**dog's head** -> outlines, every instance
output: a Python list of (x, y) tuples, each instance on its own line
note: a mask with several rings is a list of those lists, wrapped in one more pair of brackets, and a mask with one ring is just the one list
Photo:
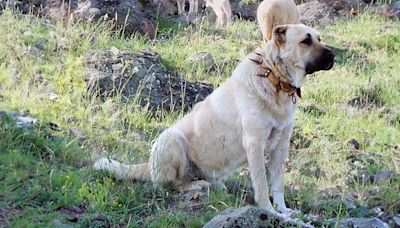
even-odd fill
[(281, 62), (277, 64), (281, 69), (282, 73), (287, 76), (288, 81), (297, 87), (301, 86), (304, 78), (307, 74), (311, 74), (317, 71), (331, 69), (334, 63), (335, 54), (325, 46), (321, 44), (319, 36), (315, 30), (304, 25), (298, 24), (294, 25), (286, 25), (278, 26), (274, 28), (272, 41), (277, 48), (278, 51), (277, 60)]

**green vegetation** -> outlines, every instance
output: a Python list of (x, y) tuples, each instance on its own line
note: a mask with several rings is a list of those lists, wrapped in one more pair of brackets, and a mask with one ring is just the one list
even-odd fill
[[(255, 23), (244, 21), (235, 21), (228, 31), (217, 31), (209, 23), (196, 27), (181, 27), (168, 23), (161, 23), (157, 40), (149, 40), (140, 36), (125, 37), (110, 31), (109, 26), (102, 24), (86, 24), (67, 27), (30, 16), (17, 15), (7, 11), (0, 16), (0, 111), (29, 111), (30, 115), (40, 120), (39, 128), (31, 129), (18, 129), (11, 118), (3, 117), (0, 124), (0, 223), (14, 227), (44, 226), (60, 223), (94, 227), (108, 225), (163, 227), (191, 226), (199, 227), (219, 212), (229, 207), (239, 207), (247, 204), (244, 191), (232, 194), (215, 188), (197, 200), (186, 199), (170, 189), (158, 189), (147, 183), (119, 182), (103, 173), (95, 172), (90, 168), (94, 159), (107, 155), (127, 163), (146, 161), (152, 142), (161, 131), (183, 115), (179, 110), (161, 120), (154, 118), (145, 110), (138, 109), (135, 104), (118, 102), (118, 97), (105, 100), (88, 99), (84, 76), (84, 54), (90, 50), (113, 47), (134, 51), (150, 49), (160, 53), (164, 64), (189, 80), (206, 81), (216, 86), (225, 80), (249, 48), (261, 45), (261, 36)], [(378, 183), (357, 181), (357, 172), (364, 170), (371, 176), (383, 170), (393, 170), (399, 173), (400, 151), (394, 147), (400, 143), (400, 78), (399, 73), (400, 51), (400, 22), (366, 14), (344, 22), (318, 29), (324, 42), (334, 48), (338, 54), (334, 70), (311, 75), (303, 90), (303, 98), (296, 117), (297, 125), (294, 134), (287, 177), (286, 192), (288, 205), (308, 214), (318, 214), (322, 219), (370, 216), (373, 208), (380, 207), (389, 216), (400, 211), (399, 179), (384, 180)], [(204, 66), (191, 64), (188, 59), (196, 53), (206, 51), (211, 53), (217, 65), (216, 69), (209, 71)], [(68, 129), (82, 129), (86, 134), (84, 138), (76, 138)], [(355, 138), (362, 146), (357, 152), (346, 142)], [(248, 178), (234, 176), (231, 181), (249, 185)], [(50, 122), (58, 125), (62, 131), (51, 130)], [(370, 152), (370, 158), (357, 158), (364, 152)], [(49, 92), (56, 94), (58, 99), (48, 99)], [(355, 207), (346, 206), (350, 196)], [(325, 194), (330, 188), (335, 194)], [(73, 210), (74, 206), (81, 210)]]

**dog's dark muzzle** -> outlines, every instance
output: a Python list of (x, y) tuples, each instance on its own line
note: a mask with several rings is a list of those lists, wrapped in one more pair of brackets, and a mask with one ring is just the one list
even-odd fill
[(306, 65), (306, 69), (305, 69), (307, 74), (311, 74), (318, 71), (323, 70), (329, 70), (333, 67), (335, 56), (335, 54), (329, 49), (325, 47), (323, 47), (323, 48), (320, 55), (314, 59), (315, 60), (311, 62)]

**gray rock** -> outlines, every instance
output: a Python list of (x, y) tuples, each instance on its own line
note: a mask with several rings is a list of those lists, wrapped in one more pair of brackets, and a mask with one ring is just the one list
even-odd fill
[(233, 227), (294, 227), (313, 227), (312, 225), (304, 223), (302, 221), (289, 218), (285, 218), (274, 215), (264, 209), (252, 206), (246, 206), (236, 209), (226, 209), (220, 214), (215, 217), (203, 226), (203, 228), (226, 227), (224, 228)]
[(66, 224), (61, 222), (60, 220), (56, 219), (52, 221), (52, 225), (55, 227), (60, 228), (73, 228), (74, 226), (70, 224)]
[(373, 177), (375, 183), (379, 183), (392, 180), (392, 179), (397, 177), (399, 175), (395, 173), (397, 172), (391, 171), (380, 171), (375, 175)]
[(207, 52), (199, 52), (201, 53), (196, 53), (195, 55), (191, 57), (189, 61), (193, 63), (205, 65), (207, 67), (212, 67), (214, 65), (214, 61), (211, 53)]
[(400, 227), (400, 214), (398, 214), (394, 216), (393, 219), (394, 225), (397, 225), (395, 226)]
[(343, 16), (341, 15), (336, 13), (334, 9), (335, 8), (333, 8), (327, 4), (316, 1), (305, 3), (297, 6), (300, 16), (300, 22), (305, 24), (308, 25), (322, 25), (320, 26), (331, 24), (338, 18)]
[(352, 149), (359, 150), (360, 148), (360, 143), (355, 139), (350, 139), (347, 143)]
[[(110, 21), (114, 24), (116, 29), (125, 33), (130, 34), (137, 32), (154, 39), (155, 33), (154, 23), (149, 19), (150, 17), (149, 13), (146, 13), (139, 0), (71, 0), (67, 1), (63, 0), (22, 0), (18, 1), (12, 0), (0, 0), (0, 11), (9, 6), (14, 6), (24, 13), (31, 13), (45, 16), (62, 21), (65, 23), (76, 22), (82, 22), (102, 19)], [(152, 7), (150, 13), (155, 14), (157, 9)]]
[(115, 0), (112, 1), (108, 0), (84, 0), (79, 2), (76, 8), (73, 12), (71, 17), (73, 21), (87, 21), (96, 20), (101, 18), (107, 20), (109, 20), (115, 23), (116, 27), (126, 33), (131, 34), (135, 32), (138, 32), (151, 38), (154, 38), (155, 34), (155, 30), (154, 25), (152, 21), (148, 19), (148, 15), (144, 13), (144, 9), (138, 0), (123, 0), (125, 1)]
[(391, 19), (399, 19), (400, 17), (400, 1), (399, 1), (392, 3), (385, 6), (384, 5), (382, 12), (385, 17)]
[(231, 2), (232, 14), (238, 17), (239, 18), (249, 20), (256, 20), (256, 14), (259, 3), (263, 1), (261, 0), (249, 1), (239, 0), (235, 0)]
[(18, 112), (14, 112), (0, 111), (0, 120), (9, 119), (15, 121), (15, 124), (17, 128), (31, 128), (37, 125), (39, 122), (38, 120), (29, 116), (29, 112), (28, 114), (22, 114)]
[(379, 228), (387, 228), (389, 227), (388, 224), (377, 218), (348, 218), (341, 220), (337, 221), (336, 219), (333, 219), (332, 225), (335, 225), (335, 227), (346, 228), (351, 228), (355, 227), (360, 228), (372, 228), (370, 227)]
[(89, 91), (91, 94), (105, 98), (112, 96), (120, 95), (128, 100), (136, 101), (143, 107), (147, 107), (157, 115), (157, 110), (173, 111), (171, 110), (187, 110), (192, 107), (196, 103), (205, 99), (213, 90), (211, 85), (200, 83), (192, 83), (184, 80), (178, 76), (172, 71), (167, 69), (161, 62), (160, 56), (156, 53), (149, 51), (132, 52), (126, 51), (114, 50), (103, 50), (91, 52), (86, 55), (86, 74), (85, 76)]
[(78, 128), (71, 128), (70, 130), (69, 128), (68, 136), (74, 138), (78, 139), (79, 140), (84, 139), (86, 137), (86, 133), (82, 130)]

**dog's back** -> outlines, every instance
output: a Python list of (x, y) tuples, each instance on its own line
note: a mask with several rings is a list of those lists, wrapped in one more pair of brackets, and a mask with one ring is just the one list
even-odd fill
[(299, 24), (299, 14), (294, 0), (264, 0), (259, 6), (257, 10), (257, 17), (258, 23), (262, 32), (264, 40), (267, 41), (271, 39), (272, 35), (273, 28), (279, 25), (290, 24)]

